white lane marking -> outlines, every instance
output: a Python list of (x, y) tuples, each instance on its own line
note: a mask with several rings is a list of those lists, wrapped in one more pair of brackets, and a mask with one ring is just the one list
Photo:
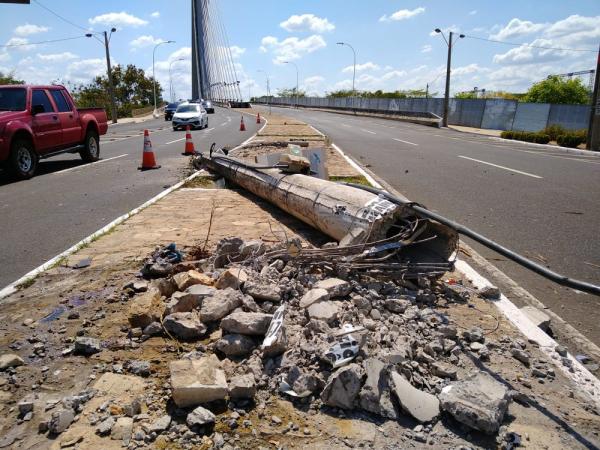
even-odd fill
[(354, 168), (367, 179), (368, 182), (374, 187), (379, 189), (383, 189), (383, 186), (376, 181), (373, 177), (351, 158), (345, 154), (341, 148), (334, 143), (331, 143), (332, 147), (341, 154), (342, 157)]
[(61, 170), (61, 171), (54, 172), (53, 174), (59, 174), (64, 173), (78, 169), (87, 167), (101, 163), (127, 156), (127, 154), (123, 154), (118, 156), (117, 156), (100, 160), (95, 162), (90, 163), (69, 168)]
[(418, 146), (418, 144), (407, 141), (401, 139), (395, 138), (393, 138), (393, 140), (404, 143), (415, 146)]
[(205, 132), (209, 132), (215, 129), (214, 126), (213, 128), (209, 128), (205, 130)]
[(228, 122), (223, 122), (225, 123), (220, 124), (220, 126), (226, 126)]
[(362, 131), (372, 134), (376, 134), (376, 132), (370, 131), (371, 130), (361, 129)]
[(483, 161), (468, 157), (460, 155), (456, 155), (460, 158), (461, 158), (477, 162), (488, 165), (505, 170), (534, 178), (540, 179), (544, 178), (543, 177), (533, 174), (506, 167), (504, 166), (498, 165), (488, 162)]
[(341, 125), (345, 127), (352, 127), (350, 125), (342, 123)]
[(186, 139), (186, 137), (185, 137), (178, 139), (168, 142), (162, 145), (169, 145), (173, 143), (181, 141)]

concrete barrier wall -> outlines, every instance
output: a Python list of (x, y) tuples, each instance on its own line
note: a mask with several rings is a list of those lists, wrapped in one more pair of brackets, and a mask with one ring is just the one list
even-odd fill
[[(539, 131), (548, 125), (557, 124), (569, 129), (587, 129), (590, 111), (590, 105), (541, 104), (537, 103), (520, 103), (514, 100), (496, 99), (450, 99), (448, 124), (480, 128), (504, 130)], [(433, 113), (441, 117), (443, 113), (444, 98), (425, 99), (421, 98), (412, 99), (347, 97), (338, 98), (320, 97), (299, 97), (298, 104), (305, 107), (366, 110), (396, 113), (401, 111), (411, 113)], [(271, 97), (270, 102), (275, 105), (295, 105), (296, 98)], [(268, 103), (269, 99), (265, 97), (258, 98), (256, 103)]]

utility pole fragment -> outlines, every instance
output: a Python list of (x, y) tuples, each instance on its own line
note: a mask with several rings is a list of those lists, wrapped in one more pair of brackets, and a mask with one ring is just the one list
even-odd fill
[(448, 127), (449, 103), (450, 85), (451, 63), (452, 48), (453, 36), (454, 33), (450, 30), (449, 35), (448, 50), (447, 63), (446, 80), (444, 102), (443, 127)]
[(104, 31), (104, 41), (106, 57), (107, 69), (107, 73), (109, 88), (109, 93), (111, 100), (111, 109), (112, 123), (117, 123), (117, 117), (116, 100), (115, 100), (113, 83), (109, 49), (108, 35), (106, 31)]
[(600, 100), (599, 96), (600, 84), (600, 45), (597, 57), (597, 65), (595, 75), (595, 81), (591, 103), (590, 114), (586, 144), (586, 148), (589, 150), (600, 151)]

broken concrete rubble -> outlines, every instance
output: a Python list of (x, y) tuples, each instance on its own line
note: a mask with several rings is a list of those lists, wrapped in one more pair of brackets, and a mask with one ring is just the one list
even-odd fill
[(361, 389), (364, 372), (360, 365), (356, 364), (351, 364), (339, 369), (331, 375), (321, 394), (321, 399), (325, 405), (346, 409), (354, 409), (356, 400)]
[(229, 357), (237, 357), (246, 356), (252, 352), (256, 346), (256, 343), (250, 338), (244, 335), (238, 334), (229, 334), (224, 336), (215, 343), (215, 349), (223, 353)]
[(80, 336), (75, 339), (74, 349), (74, 353), (87, 356), (100, 352), (102, 350), (101, 346), (101, 342), (97, 339), (89, 337)]
[(234, 267), (236, 268), (230, 268), (221, 273), (219, 277), (215, 283), (215, 287), (219, 289), (223, 289), (227, 288), (238, 289), (248, 280), (248, 274), (241, 268)]
[(157, 322), (162, 315), (164, 309), (162, 305), (160, 292), (156, 289), (149, 289), (148, 291), (137, 296), (132, 299), (129, 304), (128, 320), (131, 326), (134, 327), (144, 328), (153, 322)]
[(388, 378), (388, 370), (386, 363), (375, 358), (369, 358), (363, 364), (367, 377), (365, 383), (360, 392), (360, 404), (363, 409), (391, 419), (398, 419), (398, 414), (391, 400)]
[(186, 422), (190, 427), (198, 426), (202, 426), (207, 424), (214, 423), (216, 419), (216, 417), (211, 411), (200, 406), (198, 406), (191, 412), (187, 415)]
[(314, 319), (323, 320), (328, 323), (331, 323), (337, 319), (339, 312), (339, 308), (336, 302), (328, 301), (324, 302), (320, 302), (314, 303), (309, 306), (307, 311), (310, 318)]
[(195, 360), (183, 359), (172, 361), (169, 365), (169, 369), (171, 373), (171, 387), (173, 394), (173, 401), (180, 407), (194, 406), (200, 404), (224, 399), (227, 395), (227, 382), (225, 378), (225, 374), (220, 366), (219, 359), (214, 355), (209, 355)]
[(269, 301), (278, 303), (281, 301), (281, 297), (282, 293), (280, 287), (271, 283), (261, 282), (246, 281), (243, 288), (244, 292), (252, 297), (256, 300), (261, 301)]
[(210, 286), (214, 284), (214, 280), (210, 277), (205, 274), (199, 272), (195, 270), (189, 270), (189, 271), (176, 274), (173, 276), (173, 280), (175, 283), (179, 291), (184, 291), (188, 288), (194, 285), (200, 284)]
[(203, 299), (215, 293), (215, 288), (200, 284), (189, 286), (184, 292), (176, 292), (172, 294), (170, 299), (165, 308), (164, 314), (167, 315), (178, 312), (189, 312), (201, 306)]
[(205, 298), (200, 309), (200, 319), (206, 323), (222, 319), (232, 311), (242, 305), (243, 301), (242, 299), (244, 294), (237, 290), (227, 288), (222, 290), (218, 290), (211, 296)]
[(397, 399), (399, 404), (403, 411), (409, 414), (418, 421), (422, 423), (426, 422), (430, 422), (436, 418), (440, 413), (439, 401), (435, 396), (417, 389), (412, 386), (406, 379), (396, 372), (390, 372), (390, 385), (393, 393)]
[(548, 331), (551, 321), (550, 316), (540, 309), (534, 307), (529, 305), (527, 305), (519, 309), (537, 326), (544, 331)]
[(265, 335), (269, 327), (273, 315), (255, 312), (235, 312), (222, 319), (221, 324), (221, 328), (225, 331), (231, 333), (236, 333), (246, 335)]
[(244, 375), (236, 376), (231, 379), (228, 384), (229, 394), (230, 398), (235, 399), (249, 399), (254, 398), (256, 393), (256, 389), (254, 377), (252, 374), (246, 374)]
[(167, 316), (163, 319), (163, 325), (166, 331), (182, 340), (190, 340), (197, 339), (205, 334), (207, 330), (206, 326), (200, 319), (199, 315), (195, 312), (180, 312), (178, 313), (174, 313)]
[(439, 396), (442, 408), (460, 422), (472, 428), (491, 434), (497, 432), (501, 425), (510, 401), (509, 390), (487, 373), (480, 371), (464, 379), (445, 386)]
[(20, 366), (24, 364), (24, 360), (19, 356), (15, 354), (2, 354), (0, 357), (0, 370), (5, 370), (9, 368), (16, 367)]
[(316, 289), (322, 289), (326, 290), (331, 298), (338, 298), (347, 296), (352, 291), (352, 287), (350, 283), (344, 280), (336, 278), (329, 278), (322, 280), (318, 281), (313, 287)]
[(301, 308), (307, 308), (316, 303), (329, 300), (330, 296), (329, 292), (325, 289), (321, 288), (313, 288), (304, 294), (304, 295), (301, 299), (299, 304)]

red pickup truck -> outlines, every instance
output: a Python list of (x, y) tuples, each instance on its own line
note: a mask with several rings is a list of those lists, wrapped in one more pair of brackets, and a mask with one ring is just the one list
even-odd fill
[(62, 86), (0, 85), (0, 164), (18, 178), (23, 179), (32, 177), (36, 170), (39, 159), (46, 158), (62, 153), (79, 153), (82, 159), (87, 162), (98, 161), (100, 153), (99, 136), (106, 134), (108, 126), (106, 112), (100, 108), (89, 108), (77, 109), (68, 91)]

